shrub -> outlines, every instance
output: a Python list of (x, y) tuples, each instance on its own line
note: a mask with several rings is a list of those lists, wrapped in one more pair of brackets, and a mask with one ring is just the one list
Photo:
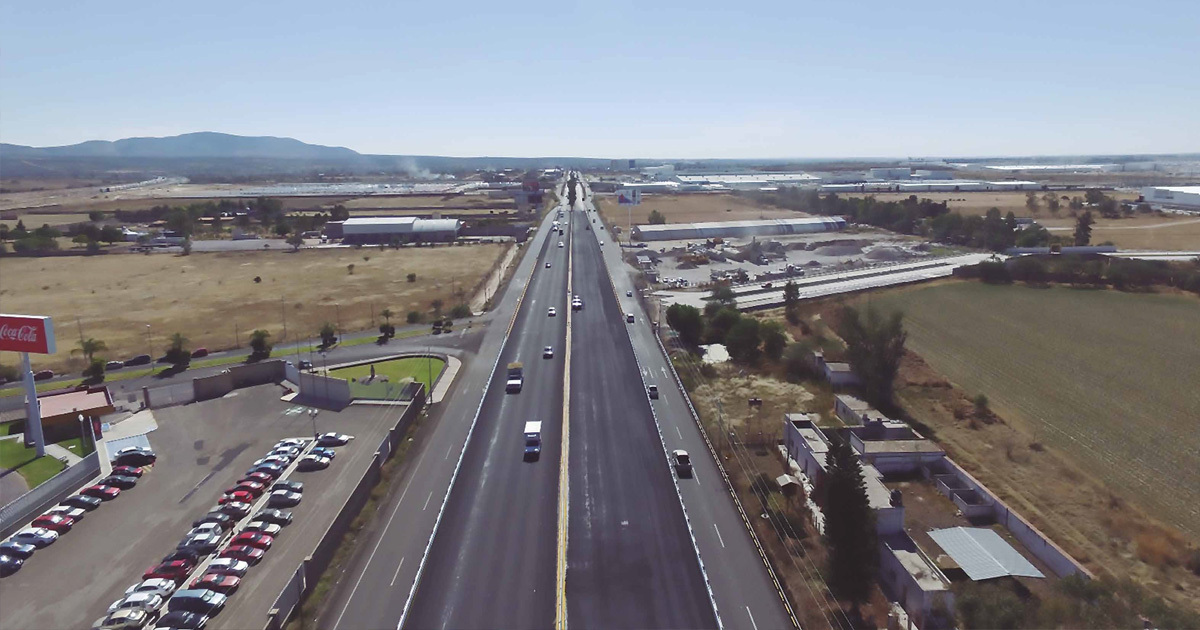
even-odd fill
[(973, 400), (973, 402), (976, 414), (981, 415), (986, 414), (989, 409), (989, 400), (987, 396), (981, 393), (976, 396)]
[(452, 308), (449, 316), (460, 319), (469, 317), (473, 314), (469, 306), (465, 304), (459, 304)]
[(407, 276), (407, 282), (412, 283), (416, 281), (417, 279), (417, 274), (415, 273), (408, 273)]
[(407, 323), (412, 324), (420, 322), (422, 317), (420, 312), (416, 311), (411, 311), (407, 313), (406, 319)]
[(983, 262), (978, 265), (979, 277), (983, 282), (991, 284), (1007, 284), (1012, 282), (1012, 277), (1004, 263), (998, 262)]

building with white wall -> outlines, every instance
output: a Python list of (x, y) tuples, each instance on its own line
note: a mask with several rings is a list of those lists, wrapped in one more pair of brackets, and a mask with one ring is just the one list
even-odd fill
[(1143, 188), (1141, 193), (1145, 201), (1153, 206), (1157, 206), (1200, 211), (1200, 186), (1163, 186), (1161, 187), (1151, 187)]

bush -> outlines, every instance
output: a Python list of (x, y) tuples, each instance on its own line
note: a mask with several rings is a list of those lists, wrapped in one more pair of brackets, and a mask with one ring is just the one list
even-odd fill
[(412, 283), (416, 281), (417, 279), (417, 274), (415, 273), (408, 273), (407, 276), (407, 282)]
[(459, 319), (471, 317), (473, 313), (468, 305), (464, 304), (459, 304), (452, 308), (450, 312), (450, 316)]
[(1012, 282), (1012, 277), (1004, 263), (998, 262), (983, 262), (978, 265), (979, 276), (982, 281), (989, 284), (1007, 284)]
[(407, 313), (406, 319), (407, 323), (412, 324), (418, 323), (421, 321), (422, 317), (421, 313), (417, 311), (411, 311)]
[(83, 376), (89, 379), (102, 380), (105, 373), (105, 362), (102, 358), (94, 357), (88, 366), (83, 372)]
[(809, 360), (812, 349), (809, 343), (803, 342), (788, 344), (783, 352), (783, 358), (785, 373), (792, 380), (801, 380), (813, 378), (815, 375)]
[(1014, 629), (1022, 627), (1026, 609), (1026, 604), (1016, 594), (1000, 585), (993, 583), (982, 582), (963, 584), (956, 594), (956, 605), (965, 629)]
[(981, 393), (976, 396), (973, 401), (976, 413), (981, 415), (987, 413), (989, 409), (989, 401), (987, 396)]

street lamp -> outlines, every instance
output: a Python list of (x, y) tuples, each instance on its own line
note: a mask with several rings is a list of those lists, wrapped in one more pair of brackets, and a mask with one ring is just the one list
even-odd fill
[(147, 323), (145, 326), (146, 330), (146, 338), (148, 354), (153, 359), (153, 354), (151, 340), (151, 325)]
[(315, 408), (310, 408), (308, 412), (312, 422), (314, 439), (317, 437), (316, 418), (319, 412), (319, 410)]

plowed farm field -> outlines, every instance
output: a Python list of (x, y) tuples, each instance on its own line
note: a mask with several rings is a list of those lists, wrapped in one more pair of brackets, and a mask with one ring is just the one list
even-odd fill
[(1122, 293), (1113, 291), (993, 286), (972, 282), (948, 282), (893, 291), (872, 296), (874, 306), (903, 309), (910, 346), (941, 374), (971, 394), (984, 393), (999, 416), (1070, 458), (1116, 493), (1196, 538), (1200, 536), (1200, 300), (1190, 296)]

